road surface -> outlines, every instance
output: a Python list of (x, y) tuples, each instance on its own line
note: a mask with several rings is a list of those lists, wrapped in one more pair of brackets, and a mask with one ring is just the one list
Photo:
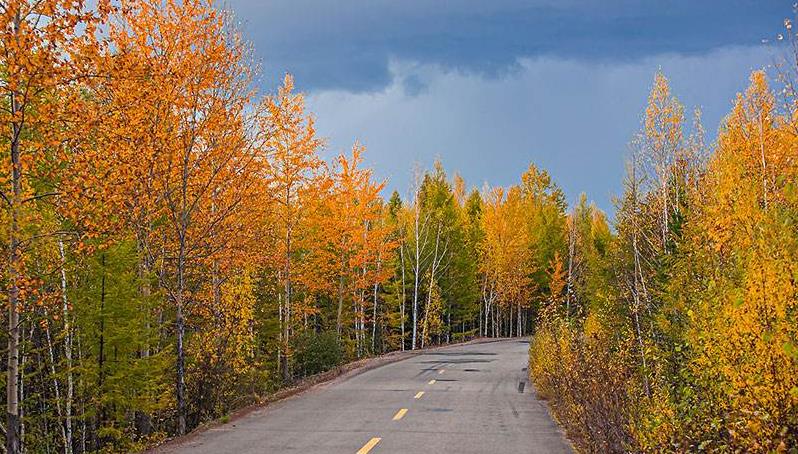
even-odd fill
[(178, 445), (159, 450), (163, 453), (193, 453), (204, 454), (233, 453), (371, 454), (394, 453), (456, 453), (460, 454), (563, 453), (571, 452), (568, 443), (549, 415), (545, 402), (538, 400), (528, 383), (526, 370), (528, 342), (524, 340), (506, 340), (448, 347), (411, 356), (407, 359), (373, 369), (346, 379), (339, 379), (251, 413), (242, 418), (198, 434)]

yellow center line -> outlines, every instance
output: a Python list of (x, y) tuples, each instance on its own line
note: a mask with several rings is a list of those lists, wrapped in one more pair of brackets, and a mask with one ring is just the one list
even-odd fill
[(378, 437), (374, 437), (369, 440), (363, 447), (358, 450), (356, 454), (366, 454), (370, 452), (381, 440), (382, 439)]
[(440, 369), (438, 372), (439, 374), (443, 374), (445, 371), (445, 369)]
[(402, 419), (407, 412), (409, 410), (406, 408), (402, 408), (394, 415), (393, 420), (396, 421)]
[(428, 384), (431, 385), (435, 384), (437, 382), (435, 381), (437, 380), (433, 379), (429, 381)]
[(419, 391), (414, 397), (414, 399), (419, 399), (423, 396), (425, 392), (423, 391)]

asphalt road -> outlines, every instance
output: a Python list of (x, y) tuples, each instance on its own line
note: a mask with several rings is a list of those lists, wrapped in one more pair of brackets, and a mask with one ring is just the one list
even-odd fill
[(567, 441), (549, 415), (545, 402), (538, 400), (528, 382), (526, 369), (528, 343), (524, 340), (507, 340), (449, 347), (416, 355), (345, 379), (339, 379), (251, 413), (244, 417), (196, 435), (181, 444), (158, 451), (172, 453), (317, 453), (321, 454), (438, 453), (478, 454), (525, 453), (571, 453)]

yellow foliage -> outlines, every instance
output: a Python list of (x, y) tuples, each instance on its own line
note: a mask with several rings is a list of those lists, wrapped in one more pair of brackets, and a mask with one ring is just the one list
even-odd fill
[[(740, 96), (720, 131), (717, 147), (704, 173), (693, 170), (686, 179), (684, 169), (695, 156), (664, 148), (683, 147), (681, 133), (681, 108), (671, 96), (665, 77), (657, 75), (646, 112), (644, 135), (657, 181), (656, 191), (645, 193), (631, 180), (613, 243), (613, 279), (586, 296), (592, 303), (584, 319), (575, 321), (544, 317), (530, 348), (530, 371), (542, 395), (552, 400), (554, 410), (579, 446), (587, 451), (693, 452), (784, 452), (798, 445), (798, 243), (798, 195), (798, 142), (795, 119), (778, 114), (764, 72), (753, 72), (749, 89)], [(556, 262), (550, 275), (553, 294), (560, 285)], [(598, 274), (601, 269), (594, 263), (588, 273)], [(608, 395), (615, 396), (610, 405), (601, 401)], [(661, 247), (666, 241), (673, 241), (672, 249)], [(603, 425), (608, 419), (615, 422), (612, 428)]]
[(200, 307), (202, 317), (207, 321), (207, 326), (203, 331), (202, 335), (197, 337), (196, 349), (199, 356), (205, 358), (208, 367), (214, 367), (218, 364), (224, 364), (237, 373), (244, 373), (251, 365), (251, 361), (254, 345), (254, 333), (253, 329), (255, 297), (253, 280), (249, 271), (245, 270), (235, 275), (221, 286), (221, 298), (214, 304), (207, 304)]
[[(723, 414), (721, 428), (728, 433), (728, 440), (721, 442), (733, 448), (762, 452), (778, 450), (780, 445), (798, 442), (791, 433), (798, 423), (798, 366), (793, 346), (798, 338), (797, 296), (795, 278), (798, 274), (798, 237), (793, 229), (784, 227), (796, 215), (796, 206), (789, 202), (789, 191), (797, 176), (795, 160), (798, 156), (795, 139), (773, 110), (774, 102), (763, 73), (755, 72), (751, 78), (751, 87), (738, 100), (719, 139), (719, 148), (711, 162), (704, 196), (706, 202), (697, 218), (692, 237), (694, 247), (701, 251), (707, 285), (698, 294), (691, 310), (693, 324), (688, 332), (688, 340), (696, 346), (690, 369), (716, 408), (711, 414), (698, 416), (709, 422), (715, 414)], [(699, 438), (712, 439), (712, 434), (699, 434)]]

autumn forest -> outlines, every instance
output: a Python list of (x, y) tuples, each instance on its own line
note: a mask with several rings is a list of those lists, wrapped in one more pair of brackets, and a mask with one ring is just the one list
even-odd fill
[(663, 73), (653, 74), (649, 98), (640, 100), (642, 123), (629, 145), (626, 178), (612, 215), (603, 214), (585, 195), (572, 207), (550, 174), (534, 164), (518, 171), (518, 183), (509, 187), (473, 186), (440, 164), (414, 172), (407, 194), (391, 193), (363, 162), (369, 151), (357, 142), (332, 160), (321, 157), (327, 146), (290, 74), (271, 92), (257, 92), (258, 67), (232, 16), (207, 0), (130, 1), (0, 0), (0, 124), (1, 285), (5, 318), (2, 336), (6, 415), (0, 426), (6, 452), (125, 452), (141, 450), (258, 401), (305, 378), (361, 358), (485, 337), (530, 336), (530, 378), (577, 449), (586, 452), (787, 452), (798, 448), (798, 105), (790, 82), (798, 69), (791, 52), (773, 72), (754, 71), (710, 144), (698, 110), (684, 109)]

